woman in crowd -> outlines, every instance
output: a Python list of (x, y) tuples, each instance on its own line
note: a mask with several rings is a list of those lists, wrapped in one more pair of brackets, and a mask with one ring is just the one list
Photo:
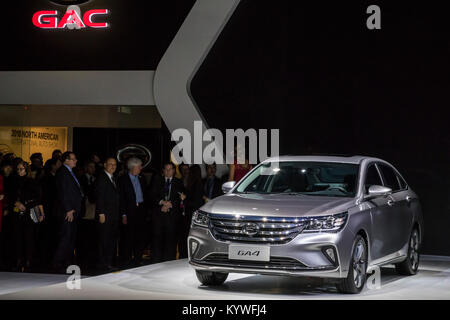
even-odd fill
[(4, 161), (1, 166), (0, 170), (0, 174), (3, 176), (4, 180), (4, 185), (6, 184), (6, 180), (10, 178), (12, 173), (13, 173), (13, 167), (11, 163), (9, 162)]
[(50, 269), (52, 259), (56, 250), (58, 238), (58, 228), (56, 211), (57, 205), (57, 198), (56, 175), (57, 170), (61, 167), (62, 163), (59, 157), (55, 157), (48, 160), (45, 165), (44, 170), (45, 174), (41, 181), (43, 196), (43, 201), (44, 211), (46, 214), (45, 219), (39, 226), (38, 247), (38, 251), (40, 259), (40, 267), (43, 272)]
[(3, 236), (2, 229), (3, 211), (3, 204), (5, 199), (4, 190), (4, 186), (3, 177), (0, 173), (0, 268), (2, 267), (3, 261)]
[(12, 174), (13, 170), (12, 163), (12, 158), (8, 158), (4, 155), (0, 168), (0, 176), (2, 180), (3, 189), (0, 193), (0, 197), (3, 195), (0, 206), (2, 206), (1, 220), (0, 243), (0, 270), (10, 270), (12, 257), (11, 238), (12, 233), (11, 226), (11, 216), (8, 209), (7, 202), (8, 196), (11, 189)]
[(189, 168), (189, 173), (187, 177), (186, 194), (181, 194), (181, 198), (183, 201), (184, 209), (184, 213), (180, 226), (182, 229), (180, 233), (181, 239), (179, 246), (179, 258), (187, 258), (187, 239), (191, 222), (193, 212), (198, 209), (204, 204), (203, 195), (203, 187), (201, 175), (201, 169), (199, 165), (195, 164)]
[[(11, 210), (13, 225), (13, 236), (15, 247), (15, 271), (21, 271), (23, 267), (25, 272), (31, 271), (33, 257), (36, 239), (37, 224), (43, 221), (44, 217), (44, 212), (42, 204), (42, 191), (39, 182), (31, 177), (28, 162), (23, 161), (17, 162), (16, 169), (17, 174), (13, 177), (11, 197), (9, 199), (9, 205)], [(35, 219), (32, 218), (35, 213)]]
[(2, 227), (3, 209), (3, 205), (5, 197), (4, 192), (4, 186), (3, 177), (0, 173), (0, 240), (1, 238)]
[(244, 158), (246, 162), (242, 163), (238, 163), (238, 153), (242, 152), (236, 147), (235, 146), (234, 153), (234, 163), (229, 165), (229, 176), (228, 181), (235, 181), (236, 183), (240, 181), (248, 172), (252, 170), (253, 166), (249, 163), (249, 158), (247, 154), (246, 153)]

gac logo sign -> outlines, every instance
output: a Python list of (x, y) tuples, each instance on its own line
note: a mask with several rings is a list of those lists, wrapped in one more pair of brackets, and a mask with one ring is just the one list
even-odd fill
[(80, 4), (85, 3), (91, 1), (89, 0), (49, 0), (52, 2), (59, 5), (63, 5)]
[(108, 15), (109, 11), (106, 9), (89, 10), (82, 15), (81, 10), (77, 5), (72, 5), (67, 8), (67, 10), (61, 19), (62, 20), (58, 20), (58, 11), (38, 11), (33, 16), (32, 21), (35, 26), (42, 29), (69, 29), (100, 28), (108, 28), (109, 24), (103, 20), (101, 21), (102, 17)]

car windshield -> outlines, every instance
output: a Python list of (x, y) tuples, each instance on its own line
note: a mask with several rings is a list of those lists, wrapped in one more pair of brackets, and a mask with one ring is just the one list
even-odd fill
[(357, 189), (357, 179), (359, 166), (355, 164), (339, 163), (317, 162), (290, 161), (288, 162), (264, 163), (255, 168), (248, 176), (239, 183), (236, 190), (237, 193), (261, 193), (265, 194), (280, 193), (291, 194), (295, 195), (300, 194), (323, 196), (346, 197), (354, 197)]

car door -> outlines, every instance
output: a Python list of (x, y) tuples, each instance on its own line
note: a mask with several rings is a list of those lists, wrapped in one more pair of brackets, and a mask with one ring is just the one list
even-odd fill
[(402, 187), (399, 178), (399, 176), (393, 168), (386, 164), (378, 164), (385, 185), (393, 190), (391, 197), (392, 200), (389, 211), (389, 219), (391, 232), (390, 236), (392, 241), (392, 246), (390, 249), (391, 253), (398, 251), (408, 242), (412, 225), (412, 214), (410, 206), (409, 193), (405, 183)]
[[(369, 200), (371, 218), (372, 222), (371, 229), (371, 233), (369, 236), (371, 240), (370, 252), (373, 260), (379, 259), (389, 254), (392, 246), (393, 246), (391, 234), (394, 230), (390, 220), (390, 212), (391, 206), (387, 203), (393, 199), (389, 196), (381, 196)], [(368, 164), (365, 175), (364, 182), (364, 191), (365, 195), (368, 195), (368, 190), (371, 185), (383, 185), (383, 180), (375, 162)]]

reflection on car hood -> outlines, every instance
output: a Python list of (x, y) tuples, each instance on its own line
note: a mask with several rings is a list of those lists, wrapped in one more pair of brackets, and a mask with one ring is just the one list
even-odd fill
[(258, 216), (302, 217), (307, 216), (317, 216), (340, 213), (345, 211), (355, 205), (355, 200), (351, 198), (320, 196), (298, 195), (276, 194), (228, 194), (217, 198), (209, 202), (199, 209), (203, 211), (216, 214), (234, 214)]

